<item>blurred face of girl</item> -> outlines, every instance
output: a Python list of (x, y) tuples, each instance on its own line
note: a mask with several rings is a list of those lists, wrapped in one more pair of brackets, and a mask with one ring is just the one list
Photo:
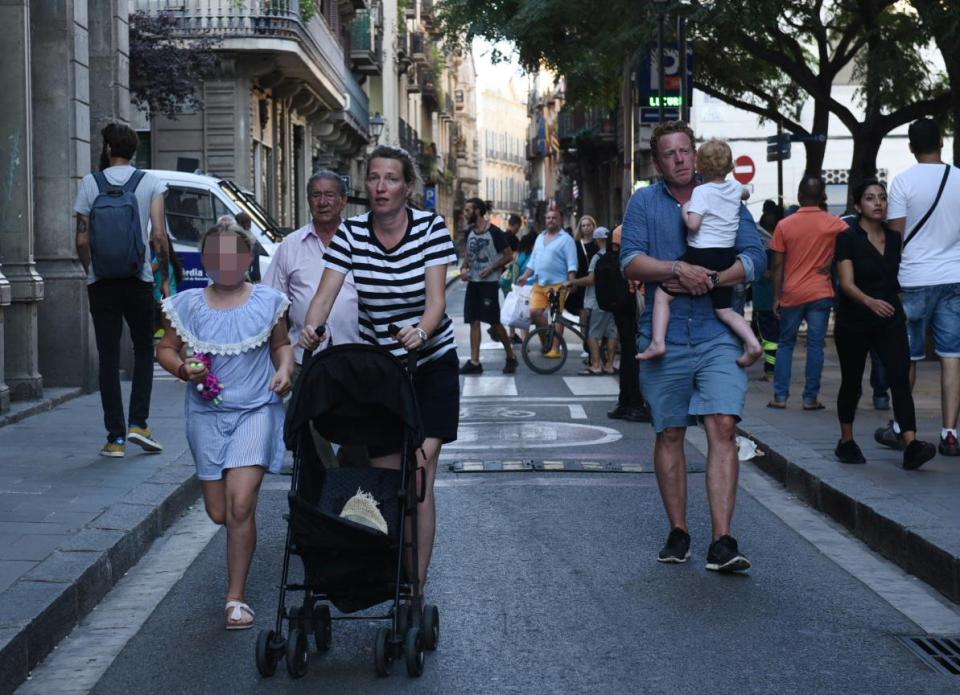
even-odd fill
[(881, 222), (886, 218), (887, 206), (887, 195), (885, 190), (882, 186), (876, 185), (872, 185), (867, 187), (856, 207), (863, 218), (876, 222)]
[(584, 219), (581, 223), (580, 227), (582, 239), (589, 241), (593, 238), (593, 234), (595, 230), (595, 225), (593, 221), (589, 219)]
[(252, 253), (245, 243), (232, 233), (217, 233), (208, 237), (204, 246), (202, 257), (205, 270), (215, 284), (226, 286), (235, 286), (243, 282), (245, 274), (252, 262)]
[(413, 188), (413, 184), (405, 182), (403, 172), (403, 164), (399, 159), (376, 158), (370, 161), (366, 182), (367, 192), (373, 211), (378, 214), (393, 213), (404, 207)]

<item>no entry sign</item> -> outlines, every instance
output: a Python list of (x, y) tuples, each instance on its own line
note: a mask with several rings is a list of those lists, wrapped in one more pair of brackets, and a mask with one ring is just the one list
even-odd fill
[(743, 155), (736, 158), (734, 165), (734, 178), (740, 183), (744, 185), (748, 183), (754, 178), (756, 169), (754, 161), (749, 156)]

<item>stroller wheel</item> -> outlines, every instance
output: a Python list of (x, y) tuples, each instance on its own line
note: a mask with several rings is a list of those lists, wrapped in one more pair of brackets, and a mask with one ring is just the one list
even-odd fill
[(258, 671), (263, 678), (268, 678), (274, 675), (279, 658), (280, 652), (277, 648), (274, 631), (270, 630), (261, 630), (258, 635), (256, 646), (256, 663)]
[(390, 645), (391, 631), (385, 627), (380, 627), (376, 634), (374, 654), (375, 664), (375, 669), (378, 676), (383, 677), (389, 676), (390, 672), (390, 660), (391, 662)]
[(422, 674), (424, 666), (424, 654), (423, 645), (420, 638), (420, 629), (417, 627), (410, 627), (406, 633), (404, 643), (404, 650), (407, 672), (410, 677), (418, 677)]
[(421, 633), (424, 649), (428, 651), (434, 651), (439, 643), (440, 633), (440, 616), (438, 606), (431, 604), (426, 604), (424, 607), (421, 622)]
[(329, 607), (325, 605), (318, 605), (314, 607), (313, 628), (314, 640), (318, 652), (325, 652), (329, 649), (332, 639), (332, 622)]
[(309, 648), (306, 635), (299, 628), (292, 628), (289, 633), (286, 646), (286, 664), (289, 675), (293, 678), (299, 678), (306, 674), (308, 667)]

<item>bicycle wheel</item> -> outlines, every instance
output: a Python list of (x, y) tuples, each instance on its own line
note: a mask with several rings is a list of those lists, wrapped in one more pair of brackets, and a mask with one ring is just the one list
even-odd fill
[[(522, 356), (525, 363), (531, 370), (539, 374), (551, 374), (561, 369), (567, 360), (567, 346), (562, 336), (557, 336), (553, 326), (549, 326), (530, 331), (522, 346)], [(560, 346), (558, 352), (552, 354), (548, 352), (556, 336)]]

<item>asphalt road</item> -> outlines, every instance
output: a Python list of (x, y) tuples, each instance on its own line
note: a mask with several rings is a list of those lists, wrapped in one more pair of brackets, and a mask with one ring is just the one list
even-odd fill
[[(483, 351), (486, 375), (465, 381), (460, 445), (446, 449), (437, 485), (439, 526), (428, 596), (443, 612), (440, 649), (428, 656), (423, 677), (411, 681), (400, 663), (388, 679), (379, 679), (373, 671), (373, 641), (377, 625), (369, 620), (334, 624), (333, 646), (324, 656), (312, 652), (307, 676), (291, 680), (281, 665), (273, 679), (260, 679), (253, 658), (257, 630), (227, 633), (222, 626), (226, 534), (220, 529), (100, 678), (94, 693), (261, 693), (284, 692), (379, 693), (944, 693), (960, 691), (960, 680), (932, 673), (896, 637), (920, 633), (920, 628), (741, 488), (734, 530), (755, 568), (746, 576), (721, 576), (703, 569), (710, 532), (703, 485), (703, 456), (690, 445), (690, 518), (694, 554), (687, 565), (662, 565), (653, 560), (668, 530), (651, 468), (652, 432), (648, 425), (607, 420), (612, 378), (574, 377), (577, 365), (569, 363), (561, 375), (546, 377), (521, 372), (505, 379), (498, 373), (503, 355), (492, 346)], [(258, 626), (273, 624), (281, 565), (287, 478), (275, 477), (262, 494), (258, 517), (260, 542), (250, 577), (248, 600), (258, 612)], [(453, 472), (446, 467), (457, 462), (496, 468), (514, 461), (545, 463), (557, 468), (624, 463), (641, 464), (642, 472)], [(449, 303), (458, 314), (460, 288), (453, 289)]]

